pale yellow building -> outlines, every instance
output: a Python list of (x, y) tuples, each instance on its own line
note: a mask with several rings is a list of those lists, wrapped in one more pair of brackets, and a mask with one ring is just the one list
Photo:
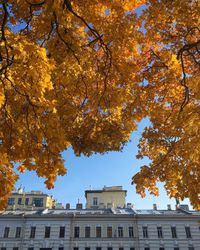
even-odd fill
[(127, 191), (122, 189), (122, 186), (112, 186), (110, 187), (104, 187), (103, 189), (99, 190), (87, 190), (85, 191), (86, 203), (86, 208), (123, 208), (126, 206), (126, 202), (125, 199)]
[(12, 193), (8, 200), (8, 204), (7, 209), (14, 209), (18, 210), (19, 209), (44, 209), (48, 208), (50, 209), (54, 208), (55, 204), (55, 201), (53, 197), (49, 195), (45, 194), (40, 191), (36, 191), (26, 192), (21, 188), (20, 187), (17, 191), (13, 192)]

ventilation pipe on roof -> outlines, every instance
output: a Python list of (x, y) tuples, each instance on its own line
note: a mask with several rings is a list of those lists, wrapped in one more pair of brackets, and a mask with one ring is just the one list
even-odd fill
[(167, 206), (168, 211), (169, 210), (171, 210), (171, 205), (169, 203)]
[(66, 209), (70, 209), (70, 203), (67, 203), (66, 205)]
[(157, 204), (153, 204), (153, 210), (157, 210)]
[(83, 204), (81, 203), (77, 203), (76, 205), (76, 209), (79, 210), (81, 210), (83, 208)]

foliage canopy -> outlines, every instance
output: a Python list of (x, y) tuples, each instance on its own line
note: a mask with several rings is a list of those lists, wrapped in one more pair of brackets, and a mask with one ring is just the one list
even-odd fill
[(0, 46), (0, 207), (5, 207), (8, 197), (18, 177), (14, 169), (15, 163), (19, 163), (18, 171), (33, 170), (39, 175), (46, 178), (46, 187), (52, 188), (57, 176), (66, 174), (61, 152), (72, 146), (77, 156), (83, 154), (88, 156), (95, 152), (103, 153), (112, 150), (121, 150), (129, 139), (132, 132), (137, 129), (137, 125), (144, 117), (148, 117), (151, 123), (144, 131), (139, 144), (138, 158), (148, 157), (152, 162), (147, 166), (142, 166), (141, 171), (132, 178), (138, 193), (145, 197), (145, 189), (158, 196), (157, 181), (164, 182), (168, 195), (179, 200), (188, 197), (195, 208), (200, 208), (200, 37), (200, 7), (197, 0), (95, 0), (91, 1), (87, 0), (1, 0), (0, 5), (1, 40)]

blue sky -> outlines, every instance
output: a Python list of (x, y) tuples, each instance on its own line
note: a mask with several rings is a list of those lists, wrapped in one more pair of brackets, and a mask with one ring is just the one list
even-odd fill
[[(66, 176), (58, 178), (55, 184), (55, 188), (51, 190), (46, 189), (42, 178), (38, 178), (34, 172), (27, 172), (21, 175), (16, 187), (22, 185), (25, 189), (25, 191), (36, 190), (40, 190), (46, 193), (51, 194), (56, 198), (58, 202), (62, 202), (63, 204), (70, 203), (73, 208), (78, 200), (84, 204), (85, 204), (84, 190), (89, 189), (100, 189), (104, 186), (121, 185), (128, 191), (127, 194), (126, 201), (134, 204), (134, 207), (139, 209), (144, 208), (152, 208), (152, 204), (156, 203), (159, 208), (166, 208), (167, 204), (171, 204), (173, 209), (175, 206), (175, 200), (167, 198), (166, 193), (161, 184), (158, 185), (161, 187), (160, 197), (156, 197), (149, 195), (142, 199), (135, 191), (135, 187), (131, 183), (131, 177), (139, 171), (140, 167), (148, 161), (146, 160), (137, 160), (136, 158), (138, 141), (141, 135), (143, 128), (147, 125), (147, 121), (143, 120), (139, 126), (138, 131), (132, 134), (131, 141), (127, 145), (122, 152), (110, 152), (104, 155), (96, 154), (90, 157), (76, 157), (73, 153), (72, 149), (64, 152), (63, 156), (66, 162), (66, 166), (68, 170), (68, 174)], [(183, 203), (189, 203), (187, 201)]]

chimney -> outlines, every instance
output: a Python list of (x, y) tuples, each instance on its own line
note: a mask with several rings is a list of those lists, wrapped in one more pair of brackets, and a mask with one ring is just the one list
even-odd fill
[(17, 191), (18, 191), (18, 194), (23, 194), (24, 191), (22, 187), (20, 185), (20, 189), (19, 187)]
[(79, 210), (81, 210), (83, 208), (83, 204), (81, 203), (77, 203), (76, 205), (76, 209)]
[(131, 203), (127, 203), (127, 208), (133, 208), (133, 204)]
[(66, 209), (70, 209), (70, 203), (67, 203), (66, 205)]
[(189, 206), (186, 204), (180, 204), (179, 207), (179, 209), (186, 210), (184, 211), (189, 211)]
[(153, 210), (157, 210), (157, 204), (153, 204)]
[(169, 203), (167, 206), (168, 211), (169, 210), (171, 210), (171, 205)]

